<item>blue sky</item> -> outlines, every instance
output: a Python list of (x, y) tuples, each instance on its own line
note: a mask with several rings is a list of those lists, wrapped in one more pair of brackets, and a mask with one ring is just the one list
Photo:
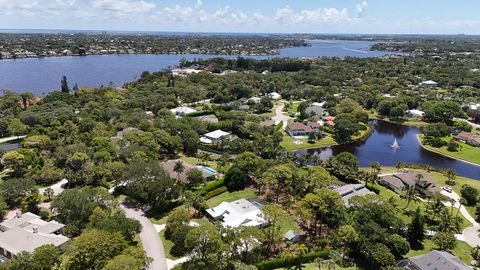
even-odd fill
[(333, 33), (434, 34), (480, 34), (480, 1), (476, 0), (289, 0), (239, 0), (233, 1), (219, 0), (37, 0), (0, 0), (0, 29), (76, 29), (109, 30), (210, 32), (222, 32)]

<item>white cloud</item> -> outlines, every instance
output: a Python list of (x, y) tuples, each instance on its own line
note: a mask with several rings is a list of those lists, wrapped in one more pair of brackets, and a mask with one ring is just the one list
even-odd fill
[(133, 0), (92, 0), (92, 6), (95, 8), (104, 10), (117, 12), (124, 13), (141, 13), (146, 12), (152, 10), (156, 7), (156, 3), (139, 0), (141, 1)]
[(356, 12), (358, 16), (363, 15), (363, 14), (368, 6), (368, 2), (366, 1), (364, 1), (362, 2), (356, 6)]
[(197, 0), (196, 5), (195, 3), (195, 8), (197, 8), (197, 9), (201, 7), (203, 3), (202, 4), (202, 0)]

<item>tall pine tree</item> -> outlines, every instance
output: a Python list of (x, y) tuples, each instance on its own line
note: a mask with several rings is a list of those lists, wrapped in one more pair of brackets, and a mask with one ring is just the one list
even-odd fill
[(421, 247), (424, 239), (425, 234), (424, 223), (424, 219), (421, 213), (419, 208), (417, 208), (417, 209), (413, 216), (412, 221), (409, 225), (408, 228), (407, 234), (407, 238), (411, 246), (415, 248), (417, 247)]

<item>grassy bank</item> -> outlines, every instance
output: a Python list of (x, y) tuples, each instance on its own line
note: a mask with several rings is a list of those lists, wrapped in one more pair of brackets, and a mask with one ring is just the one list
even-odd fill
[[(330, 134), (320, 140), (313, 142), (309, 142), (307, 138), (301, 139), (294, 139), (283, 130), (283, 139), (280, 145), (288, 152), (297, 150), (314, 148), (323, 147), (333, 146), (338, 144)], [(363, 140), (369, 137), (370, 133), (372, 132), (372, 128), (368, 126), (367, 130), (360, 131), (359, 135), (353, 137), (353, 140)], [(294, 141), (300, 141), (302, 144), (294, 144)]]
[[(461, 147), (458, 151), (448, 151), (446, 146), (438, 148), (423, 144), (423, 140), (424, 138), (423, 134), (418, 135), (420, 142), (424, 149), (446, 156), (456, 159), (461, 160), (480, 165), (480, 147), (475, 147), (464, 143), (458, 142)], [(442, 139), (447, 142), (451, 139), (449, 138)]]

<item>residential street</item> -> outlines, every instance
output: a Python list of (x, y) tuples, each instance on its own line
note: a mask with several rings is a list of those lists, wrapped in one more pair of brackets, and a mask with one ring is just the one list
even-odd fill
[(157, 231), (149, 219), (145, 217), (143, 212), (139, 210), (129, 208), (122, 204), (121, 203), (121, 208), (124, 209), (127, 217), (138, 220), (142, 226), (142, 230), (139, 235), (142, 243), (143, 248), (148, 256), (153, 259), (153, 260), (148, 269), (151, 270), (168, 270), (166, 258), (164, 248), (159, 235)]
[[(479, 233), (480, 225), (468, 212), (464, 206), (461, 206), (460, 211), (460, 212), (472, 225), (471, 227), (467, 228), (462, 232), (461, 237), (464, 241), (472, 247), (477, 247), (475, 246), (480, 245), (480, 240)], [(442, 189), (441, 194), (451, 198), (455, 200), (456, 202), (453, 207), (459, 208), (460, 204), (458, 203), (460, 198), (458, 194), (454, 192), (450, 193), (443, 190)], [(448, 203), (445, 203), (445, 205), (449, 206), (452, 204)]]
[(283, 108), (284, 110), (285, 105), (283, 102), (282, 104), (276, 107), (275, 110), (275, 116), (272, 117), (272, 119), (275, 123), (275, 125), (280, 124), (278, 123), (283, 122), (283, 126), (284, 130), (287, 126), (288, 124), (288, 122), (291, 118), (283, 113)]

